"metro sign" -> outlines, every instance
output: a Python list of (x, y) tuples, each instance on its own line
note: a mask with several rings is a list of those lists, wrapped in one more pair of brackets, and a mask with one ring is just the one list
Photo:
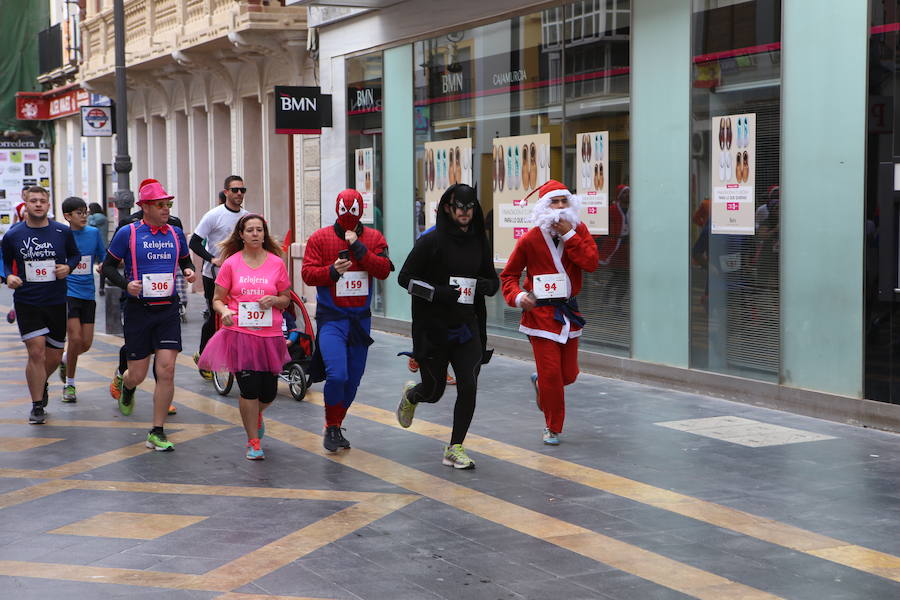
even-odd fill
[(114, 131), (113, 108), (110, 106), (85, 106), (81, 108), (81, 133), (82, 137), (107, 137), (113, 135)]
[(330, 127), (332, 123), (332, 110), (331, 95), (322, 95), (319, 87), (281, 86), (275, 86), (274, 92), (275, 98), (275, 132), (281, 134), (321, 134), (321, 127)]

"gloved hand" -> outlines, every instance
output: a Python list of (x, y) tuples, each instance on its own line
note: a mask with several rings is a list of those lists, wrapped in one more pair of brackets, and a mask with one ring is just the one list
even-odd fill
[(499, 281), (494, 279), (477, 278), (475, 288), (475, 292), (484, 296), (491, 296), (495, 294), (499, 288)]
[(448, 285), (435, 285), (434, 301), (442, 303), (451, 304), (456, 303), (460, 295), (460, 291), (459, 286), (455, 285), (452, 286)]

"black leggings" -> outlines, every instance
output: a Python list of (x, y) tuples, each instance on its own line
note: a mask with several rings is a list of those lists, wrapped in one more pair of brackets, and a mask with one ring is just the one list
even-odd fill
[(271, 403), (275, 398), (277, 394), (277, 387), (278, 375), (273, 373), (256, 371), (243, 370), (235, 373), (241, 397), (250, 400), (258, 400), (263, 403)]
[(457, 397), (454, 409), (453, 425), (450, 444), (462, 444), (466, 436), (473, 417), (476, 403), (477, 381), (480, 370), (482, 356), (481, 341), (477, 334), (464, 344), (452, 344), (436, 350), (431, 357), (418, 360), (422, 382), (415, 386), (408, 394), (407, 398), (413, 403), (435, 403), (440, 400), (445, 390), (448, 364), (452, 365), (457, 383)]
[(198, 352), (202, 353), (206, 346), (209, 340), (215, 332), (215, 320), (216, 316), (212, 306), (212, 302), (215, 290), (215, 280), (203, 275), (202, 280), (204, 292), (204, 296), (207, 304), (207, 316), (202, 326), (200, 343)]

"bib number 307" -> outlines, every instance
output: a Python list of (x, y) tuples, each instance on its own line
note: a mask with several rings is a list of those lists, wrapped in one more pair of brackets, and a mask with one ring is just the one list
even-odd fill
[(258, 302), (239, 302), (238, 326), (243, 327), (268, 327), (272, 326), (272, 308), (266, 309), (261, 308)]
[(142, 296), (146, 298), (156, 298), (171, 297), (174, 293), (174, 275), (171, 273), (151, 273), (142, 275)]

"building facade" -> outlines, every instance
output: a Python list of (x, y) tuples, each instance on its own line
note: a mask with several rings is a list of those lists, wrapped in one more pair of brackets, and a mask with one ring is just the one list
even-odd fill
[[(321, 135), (322, 223), (329, 221), (330, 200), (345, 186), (362, 186), (370, 195), (370, 221), (386, 233), (395, 262), (400, 263), (427, 224), (439, 193), (455, 180), (476, 184), (491, 230), (498, 269), (526, 225), (527, 194), (548, 178), (561, 179), (584, 199), (583, 215), (600, 247), (601, 267), (587, 279), (579, 301), (588, 321), (583, 346), (586, 364), (608, 374), (712, 392), (730, 398), (891, 429), (900, 426), (894, 389), (892, 309), (898, 270), (897, 238), (878, 231), (894, 201), (893, 84), (898, 22), (896, 0), (838, 3), (821, 12), (814, 3), (773, 0), (594, 0), (544, 2), (385, 0), (372, 10), (311, 7), (310, 24), (317, 31), (322, 91), (334, 95), (334, 127)], [(518, 327), (518, 312), (496, 299), (489, 305), (489, 327), (497, 347), (529, 352)], [(377, 310), (381, 326), (401, 330), (408, 326), (410, 299), (392, 278), (381, 288)], [(872, 278), (881, 264), (880, 288)], [(872, 110), (882, 119), (873, 130)]]

